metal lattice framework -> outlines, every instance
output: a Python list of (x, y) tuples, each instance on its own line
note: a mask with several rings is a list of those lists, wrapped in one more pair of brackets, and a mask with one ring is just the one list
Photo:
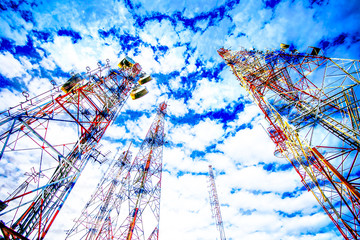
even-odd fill
[(94, 193), (82, 211), (80, 217), (75, 222), (75, 224), (72, 229), (68, 232), (67, 239), (105, 239), (103, 240), (113, 239), (113, 229), (117, 229), (115, 224), (118, 220), (119, 215), (115, 213), (120, 212), (121, 204), (126, 198), (127, 185), (131, 166), (131, 152), (128, 150), (122, 153), (119, 158), (115, 158), (112, 164), (102, 178), (99, 183)]
[[(31, 99), (25, 93), (26, 101), (0, 114), (0, 167), (3, 168), (8, 178), (8, 185), (2, 184), (0, 207), (0, 215), (1, 219), (0, 228), (5, 239), (43, 239), (51, 226), (84, 168), (91, 158), (101, 162), (105, 156), (100, 153), (98, 144), (108, 127), (114, 120), (129, 96), (133, 94), (132, 90), (144, 76), (141, 70), (141, 66), (126, 57), (119, 65), (119, 69), (110, 69), (109, 60), (105, 66), (98, 64), (98, 68), (93, 70), (87, 69), (86, 77), (82, 78), (79, 74), (73, 76), (64, 84), (57, 87), (54, 83), (54, 88)], [(29, 178), (14, 191), (16, 183), (27, 177), (19, 174), (28, 170), (35, 165)]]
[(130, 155), (129, 150), (124, 152), (115, 162), (99, 184), (94, 194), (83, 210), (80, 217), (75, 221), (75, 225), (68, 233), (67, 239), (124, 239), (128, 240), (135, 239), (140, 239), (157, 240), (159, 233), (160, 205), (162, 166), (163, 147), (164, 141), (164, 119), (166, 112), (167, 104), (162, 102), (157, 110), (157, 114), (141, 146), (139, 151), (132, 164), (130, 164)]
[(209, 165), (209, 189), (210, 203), (212, 212), (212, 216), (214, 217), (217, 228), (220, 234), (220, 240), (226, 240), (224, 226), (223, 228), (223, 223), (221, 215), (220, 206), (216, 189), (215, 181), (213, 171), (213, 169), (211, 165)]
[(217, 51), (232, 70), (240, 83), (248, 92), (264, 114), (269, 124), (268, 133), (276, 145), (275, 155), (286, 157), (293, 166), (307, 189), (313, 194), (345, 239), (356, 239), (360, 237), (359, 231), (360, 199), (359, 189), (360, 177), (358, 158), (360, 146), (359, 117), (359, 104), (358, 99), (360, 78), (359, 69), (359, 60), (338, 59), (325, 57), (319, 48), (310, 47), (306, 53), (299, 53), (295, 50), (287, 51), (287, 45), (282, 44), (281, 50), (263, 52), (252, 50), (231, 51), (222, 48)]

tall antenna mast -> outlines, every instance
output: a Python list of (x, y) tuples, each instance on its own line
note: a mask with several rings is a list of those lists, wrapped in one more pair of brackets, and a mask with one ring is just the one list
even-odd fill
[(247, 50), (233, 51), (222, 48), (217, 51), (231, 69), (243, 88), (248, 92), (263, 113), (269, 125), (267, 130), (270, 137), (276, 146), (275, 156), (286, 158), (295, 169), (307, 190), (312, 192), (314, 196), (345, 239), (360, 239), (360, 181), (359, 177), (360, 129), (359, 97), (360, 83), (360, 61), (325, 57), (320, 49), (315, 47), (309, 47), (307, 52), (299, 52), (295, 49), (290, 49), (289, 45), (281, 44), (281, 49), (269, 51)]
[(218, 231), (220, 232), (220, 240), (226, 240), (225, 233), (223, 225), (218, 197), (215, 184), (214, 176), (212, 168), (212, 165), (209, 165), (209, 186), (210, 190), (209, 191), (211, 208), (212, 212), (212, 216), (214, 217)]
[(100, 162), (99, 142), (107, 129), (116, 118), (129, 96), (134, 100), (143, 96), (147, 93), (146, 88), (141, 85), (151, 80), (150, 76), (146, 76), (139, 64), (126, 56), (118, 65), (117, 69), (110, 69), (109, 60), (104, 67), (99, 63), (98, 68), (91, 70), (88, 66), (86, 75), (75, 74), (64, 84), (57, 86), (55, 82), (52, 90), (29, 99), (29, 93), (23, 92), (26, 101), (6, 111), (0, 113), (0, 167), (14, 173), (24, 170), (28, 165), (34, 166), (31, 174), (32, 178), (26, 179), (9, 197), (6, 192), (15, 188), (13, 183), (21, 181), (20, 177), (13, 175), (8, 175), (14, 180), (7, 183), (0, 193), (0, 239), (43, 239), (46, 235), (86, 165), (88, 161), (92, 158)]

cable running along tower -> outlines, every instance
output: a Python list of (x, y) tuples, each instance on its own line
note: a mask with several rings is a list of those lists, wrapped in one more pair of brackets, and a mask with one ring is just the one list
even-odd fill
[[(146, 94), (147, 90), (139, 85), (151, 80), (150, 76), (145, 76), (140, 65), (129, 58), (125, 58), (119, 64), (117, 69), (110, 69), (109, 60), (104, 67), (99, 63), (97, 68), (92, 70), (88, 67), (84, 78), (78, 74), (71, 77), (65, 84), (58, 86), (53, 82), (54, 87), (49, 91), (29, 99), (29, 94), (25, 93), (26, 101), (0, 114), (0, 166), (9, 178), (8, 185), (2, 185), (0, 207), (0, 227), (4, 239), (43, 239), (51, 226), (81, 173), (89, 160), (103, 161), (106, 157), (100, 150), (99, 142), (106, 130), (116, 117), (129, 96), (135, 99)], [(22, 177), (20, 173), (29, 171), (31, 167), (31, 172)], [(18, 188), (14, 185), (24, 181)]]
[(166, 112), (167, 105), (164, 101), (158, 107), (156, 116), (144, 140), (141, 145), (140, 150), (131, 165), (131, 154), (128, 150), (123, 152), (119, 158), (115, 161), (98, 185), (97, 189), (83, 210), (80, 217), (75, 221), (75, 225), (68, 233), (67, 239), (118, 239), (125, 240), (138, 239), (157, 240), (159, 235), (160, 204), (161, 186), (164, 133), (164, 119)]
[(212, 165), (209, 165), (209, 187), (210, 203), (212, 212), (212, 216), (214, 217), (216, 225), (217, 228), (220, 233), (220, 240), (226, 240), (225, 233), (223, 225), (223, 223), (221, 215), (220, 206), (216, 189), (215, 181), (213, 172)]
[(222, 48), (217, 51), (231, 69), (239, 81), (241, 86), (248, 92), (264, 114), (269, 126), (267, 130), (270, 137), (276, 145), (275, 155), (287, 158), (299, 175), (303, 184), (315, 197), (345, 239), (360, 239), (359, 227), (360, 203), (359, 152), (360, 148), (359, 115), (359, 104), (358, 99), (360, 78), (359, 69), (360, 65), (358, 60), (339, 59), (325, 57), (319, 48), (309, 47), (307, 52), (301, 54), (295, 50), (289, 51), (289, 46), (282, 43), (280, 50), (262, 52), (253, 50), (230, 51)]

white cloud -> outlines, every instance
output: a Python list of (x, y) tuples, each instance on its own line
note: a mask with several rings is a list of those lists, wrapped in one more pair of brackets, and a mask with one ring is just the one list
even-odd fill
[(54, 70), (56, 66), (52, 58), (50, 57), (46, 58), (43, 58), (40, 62), (39, 64), (44, 68), (48, 70)]
[(188, 59), (189, 63), (186, 67), (187, 72), (190, 73), (195, 72), (197, 69), (196, 64), (195, 66), (196, 58), (193, 56), (192, 56)]
[(233, 122), (229, 122), (228, 124), (231, 128), (235, 128), (244, 124), (248, 124), (250, 123), (255, 124), (259, 124), (262, 122), (264, 122), (264, 116), (263, 116), (261, 111), (257, 105), (253, 103), (251, 104), (244, 104), (244, 110), (239, 112), (236, 117), (236, 118)]
[(193, 126), (186, 124), (179, 127), (175, 127), (170, 130), (169, 135), (169, 139), (175, 143), (183, 143), (188, 148), (195, 150), (204, 151), (206, 147), (217, 142), (218, 141), (222, 140), (224, 132), (223, 128), (223, 124), (217, 122), (208, 118), (204, 120)]
[(156, 21), (147, 22), (145, 26), (139, 34), (143, 41), (151, 44), (156, 47), (157, 43), (157, 42), (161, 45), (169, 47), (173, 47), (174, 46), (176, 42), (178, 42), (179, 38), (177, 34), (174, 30), (174, 28), (169, 20), (164, 19), (159, 22), (155, 20)]
[(267, 163), (276, 161), (280, 161), (273, 155), (275, 147), (264, 131), (261, 126), (257, 125), (252, 128), (253, 129), (246, 128), (237, 132), (234, 136), (230, 136), (224, 140), (224, 144), (218, 144), (217, 148), (225, 154), (229, 158), (233, 161), (240, 164), (245, 165), (252, 165), (257, 162), (263, 162)]
[(88, 1), (85, 5), (80, 2), (76, 2), (66, 1), (61, 4), (57, 2), (48, 2), (42, 5), (33, 12), (37, 29), (43, 31), (49, 31), (49, 29), (55, 29), (56, 31), (62, 29), (72, 29), (78, 32), (83, 36), (91, 36), (97, 39), (99, 29), (106, 31), (112, 28), (114, 24), (120, 26), (119, 31), (121, 34), (125, 32), (135, 35), (134, 20), (123, 2), (114, 2), (109, 0), (105, 1), (97, 2)]
[(26, 70), (31, 70), (35, 68), (38, 68), (38, 64), (34, 64), (34, 65), (30, 62), (28, 58), (24, 57), (21, 57), (19, 58), (22, 65)]
[(202, 30), (205, 30), (209, 23), (209, 20), (211, 19), (207, 18), (196, 22), (196, 25), (194, 25)]
[(322, 213), (317, 213), (311, 216), (300, 217), (296, 217), (289, 219), (285, 222), (284, 221), (284, 226), (288, 233), (294, 234), (299, 234), (305, 230), (312, 231), (319, 228), (324, 227), (328, 224), (329, 219), (328, 219), (327, 215), (326, 215)]
[(104, 137), (109, 137), (114, 140), (117, 140), (122, 139), (126, 132), (126, 130), (124, 126), (120, 126), (114, 123), (115, 124), (110, 125), (104, 135)]
[(170, 98), (168, 102), (169, 113), (172, 115), (173, 115), (176, 117), (181, 117), (188, 113), (188, 110), (186, 104), (184, 103), (184, 99), (174, 99)]
[[(236, 27), (233, 31), (233, 35), (226, 37), (226, 46), (236, 49), (240, 46), (247, 48), (255, 47), (258, 49), (264, 49), (279, 48), (279, 43), (292, 43), (298, 48), (304, 50), (309, 46), (313, 46), (322, 39), (333, 38), (343, 33), (353, 31), (349, 28), (359, 19), (359, 13), (355, 11), (346, 13), (336, 10), (345, 8), (350, 9), (356, 4), (354, 1), (347, 3), (336, 1), (329, 1), (325, 4), (319, 6), (315, 3), (311, 8), (308, 3), (300, 2), (282, 1), (273, 9), (269, 8), (265, 9), (263, 2), (253, 2), (242, 2), (233, 9), (231, 13)], [(242, 36), (238, 37), (238, 33), (245, 33), (246, 37)], [(342, 22), (337, 20), (342, 18)], [(308, 37), (304, 38), (305, 34)]]
[(0, 73), (3, 75), (8, 78), (20, 77), (26, 74), (26, 73), (24, 70), (24, 68), (20, 62), (16, 59), (14, 57), (10, 52), (3, 52), (5, 53), (0, 53)]
[(174, 78), (176, 79), (170, 79), (169, 82), (171, 90), (175, 91), (179, 89), (180, 87), (184, 87), (183, 86), (181, 83), (181, 78), (179, 77)]
[(204, 158), (205, 160), (206, 158), (213, 167), (215, 169), (220, 172), (221, 171), (225, 172), (228, 169), (235, 168), (235, 162), (227, 156), (225, 154), (218, 152), (214, 153), (207, 153)]
[(184, 173), (192, 172), (197, 173), (202, 172), (206, 172), (207, 170), (208, 162), (203, 160), (201, 161), (198, 159), (194, 159), (189, 156), (191, 154), (191, 150), (187, 149), (186, 148), (186, 147), (181, 148), (179, 147), (175, 147), (173, 148), (165, 148), (164, 153), (164, 160), (166, 159), (165, 169), (169, 170), (174, 173), (181, 172), (186, 172)]
[(156, 0), (151, 2), (143, 0), (138, 0), (133, 2), (134, 6), (140, 3), (142, 7), (135, 10), (137, 14), (138, 13), (146, 15), (147, 14), (151, 14), (152, 12), (156, 12), (165, 13), (171, 16), (173, 13), (180, 12), (184, 15), (182, 16), (188, 18), (193, 18), (197, 14), (205, 13), (211, 11), (211, 10), (224, 4), (225, 2), (224, 0), (212, 1), (201, 0), (196, 2), (186, 1), (180, 1), (176, 2)]
[[(97, 63), (101, 60), (104, 64), (107, 59), (111, 60), (111, 65), (113, 66), (118, 64), (118, 62), (113, 62), (116, 61), (118, 52), (121, 48), (117, 42), (113, 41), (111, 45), (106, 45), (99, 38), (98, 41), (93, 41), (89, 36), (85, 36), (75, 44), (73, 43), (71, 38), (66, 36), (54, 36), (54, 42), (49, 42), (42, 45), (42, 47), (50, 53), (50, 61), (54, 61), (63, 71), (68, 72), (74, 71), (75, 72), (85, 72), (88, 65), (92, 69), (97, 68)], [(51, 62), (43, 62), (43, 64), (51, 69), (52, 65)]]
[(242, 92), (240, 86), (232, 79), (225, 79), (219, 82), (211, 81), (205, 78), (198, 81), (195, 89), (192, 93), (192, 97), (189, 101), (189, 108), (195, 110), (195, 112), (200, 114), (221, 109), (225, 107), (230, 103), (237, 100)]
[(155, 59), (155, 54), (152, 48), (141, 45), (139, 48), (139, 50), (140, 54), (134, 57), (133, 59), (141, 65), (143, 70), (144, 71), (149, 74), (153, 73), (154, 72), (160, 72), (161, 68), (160, 64)]
[(11, 107), (25, 101), (26, 100), (24, 96), (19, 92), (14, 90), (15, 91), (9, 91), (11, 90), (2, 88), (0, 92), (0, 100), (1, 104), (0, 107), (0, 111), (2, 111), (6, 110)]
[(152, 115), (149, 119), (146, 115), (144, 115), (140, 117), (140, 118), (128, 120), (124, 125), (126, 126), (127, 132), (127, 138), (130, 139), (143, 139), (153, 120), (153, 116)]
[(178, 22), (175, 28), (176, 31), (179, 36), (179, 41), (183, 44), (188, 43), (189, 41), (193, 36), (193, 35), (192, 31), (187, 28), (180, 22)]
[(63, 71), (68, 72), (74, 71), (79, 72), (85, 71), (86, 66), (96, 66), (97, 60), (94, 56), (94, 52), (91, 53), (92, 50), (89, 48), (83, 52), (83, 48), (74, 46), (70, 37), (56, 36), (53, 43), (47, 43), (42, 46), (49, 52), (56, 63)]
[(34, 94), (33, 98), (34, 97), (49, 90), (50, 89), (52, 89), (52, 84), (51, 84), (49, 79), (43, 78), (36, 78), (38, 77), (30, 79), (27, 83), (26, 82), (29, 92), (30, 93), (31, 93), (30, 97), (32, 97), (32, 94)]
[(185, 68), (185, 59), (184, 55), (186, 50), (186, 47), (174, 47), (169, 50), (164, 57), (161, 57), (159, 61), (161, 66), (161, 71), (163, 74), (172, 73), (170, 72), (177, 70), (181, 70), (184, 66)]
[[(207, 182), (205, 176), (196, 176), (188, 174), (178, 177), (172, 175), (165, 172), (163, 175), (161, 208), (160, 235), (160, 239), (211, 239), (216, 234), (217, 234), (215, 226), (209, 227), (213, 220), (211, 217), (210, 205), (208, 202)], [(173, 206), (175, 202), (176, 207)], [(171, 159), (168, 160), (170, 163)]]
[[(26, 21), (17, 13), (12, 11), (3, 11), (0, 18), (0, 27), (1, 29), (0, 33), (0, 37), (2, 37), (13, 40), (16, 44), (17, 45), (22, 46), (26, 44), (27, 40), (27, 31), (31, 30), (33, 26), (33, 24)], [(20, 26), (22, 27), (17, 27)]]
[[(265, 170), (260, 166), (251, 166), (240, 169), (242, 170), (230, 169), (228, 170), (227, 173), (233, 176), (231, 179), (226, 177), (227, 181), (226, 185), (230, 188), (239, 188), (248, 190), (252, 190), (264, 192), (269, 191), (282, 193), (288, 191), (293, 191), (297, 186), (301, 187), (298, 175), (291, 168), (291, 171), (285, 171), (269, 172)], [(261, 178), (265, 181), (256, 181)], [(224, 177), (220, 178), (225, 181)], [(283, 164), (286, 164), (285, 160)]]

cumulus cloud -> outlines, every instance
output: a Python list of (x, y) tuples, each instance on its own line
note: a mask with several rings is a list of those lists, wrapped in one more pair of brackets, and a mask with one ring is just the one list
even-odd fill
[(170, 114), (176, 117), (181, 117), (188, 113), (188, 109), (185, 103), (184, 104), (184, 99), (169, 99), (168, 103), (170, 111)]
[(235, 162), (244, 165), (252, 165), (254, 161), (262, 161), (267, 163), (275, 161), (276, 159), (273, 154), (274, 152), (274, 146), (267, 144), (271, 141), (266, 134), (265, 130), (260, 126), (258, 125), (251, 129), (246, 128), (237, 132), (234, 136), (230, 136), (224, 140), (223, 144), (219, 144), (217, 147), (220, 151), (224, 152), (224, 154)]
[(160, 64), (155, 59), (155, 54), (152, 48), (142, 45), (139, 48), (139, 52), (140, 52), (136, 57), (135, 55), (134, 60), (140, 63), (144, 71), (150, 74), (154, 72), (160, 72)]
[[(201, 114), (207, 112), (211, 111), (215, 111), (223, 108), (233, 101), (235, 101), (240, 95), (240, 91), (236, 90), (241, 88), (239, 87), (234, 82), (229, 79), (223, 80), (218, 82), (210, 80), (206, 78), (204, 78), (197, 82), (197, 85), (194, 91), (192, 91), (192, 97), (189, 101), (189, 107), (197, 112)], [(223, 94), (216, 94), (220, 92)]]
[(183, 87), (181, 83), (181, 81), (180, 77), (176, 77), (175, 79), (170, 79), (169, 82), (171, 89), (171, 90), (175, 91), (179, 89), (181, 87)]
[[(54, 42), (45, 43), (42, 47), (50, 53), (51, 60), (46, 60), (42, 63), (48, 68), (52, 68), (51, 62), (54, 61), (63, 71), (68, 72), (74, 71), (77, 72), (85, 72), (87, 67), (93, 68), (97, 68), (97, 63), (101, 60), (104, 64), (107, 59), (117, 60), (117, 54), (121, 48), (117, 43), (113, 42), (114, 44), (110, 46), (108, 45), (104, 45), (101, 41), (97, 42), (92, 41), (90, 38), (85, 38), (81, 40), (74, 44), (71, 38), (67, 36), (57, 36), (54, 38)], [(112, 66), (118, 63), (116, 62), (112, 62)]]
[(120, 126), (116, 124), (112, 124), (112, 125), (108, 127), (108, 132), (107, 130), (104, 136), (105, 137), (109, 137), (115, 140), (120, 139), (125, 135), (126, 131), (125, 127), (124, 126)]
[(48, 70), (54, 70), (56, 66), (53, 60), (49, 57), (50, 58), (44, 58), (40, 63), (40, 65), (44, 68)]
[(139, 35), (144, 41), (149, 43), (155, 46), (159, 43), (161, 45), (169, 47), (173, 47), (174, 46), (176, 42), (178, 42), (179, 38), (170, 21), (164, 19), (159, 22), (155, 20), (156, 21), (147, 22), (145, 26)]
[(29, 92), (33, 93), (37, 95), (45, 92), (52, 88), (52, 84), (51, 84), (49, 79), (43, 78), (32, 78), (27, 84), (27, 85)]
[[(300, 183), (298, 177), (293, 171), (279, 171), (275, 173), (266, 171), (260, 166), (251, 166), (238, 170), (233, 170), (236, 172), (232, 172), (230, 169), (228, 173), (234, 176), (231, 180), (229, 178), (226, 185), (232, 188), (238, 188), (247, 190), (251, 190), (264, 192), (269, 191), (282, 193), (288, 191), (293, 191), (297, 185), (298, 187)], [(259, 178), (266, 179), (266, 181), (257, 181)]]
[[(161, 230), (161, 238), (168, 239), (168, 238), (175, 239), (191, 238), (195, 237), (197, 239), (210, 239), (217, 233), (216, 228), (210, 229), (206, 227), (212, 223), (211, 213), (209, 210), (209, 204), (206, 197), (208, 195), (206, 185), (207, 187), (206, 178), (203, 176), (195, 176), (187, 174), (180, 177), (173, 176), (167, 173), (163, 173), (163, 188), (168, 190), (162, 192), (162, 201), (161, 206), (163, 213), (160, 223)], [(172, 207), (173, 204), (178, 202), (176, 208)], [(173, 216), (179, 216), (174, 219)], [(174, 235), (174, 232), (180, 233)], [(203, 230), (208, 229), (207, 232)]]
[(0, 73), (6, 77), (9, 78), (20, 77), (24, 75), (26, 75), (26, 70), (25, 72), (24, 68), (20, 62), (16, 59), (14, 57), (10, 52), (3, 52), (5, 53), (0, 53), (0, 63), (1, 61), (0, 68)]
[[(2, 30), (0, 33), (0, 36), (5, 38), (10, 39), (15, 42), (16, 42), (17, 45), (22, 46), (26, 44), (27, 40), (27, 32), (33, 28), (33, 24), (32, 23), (25, 20), (15, 12), (13, 11), (5, 11), (0, 18), (0, 26)], [(22, 27), (17, 27), (20, 26)]]
[(222, 138), (224, 131), (222, 127), (223, 124), (217, 122), (208, 118), (204, 120), (193, 126), (188, 125), (188, 124), (177, 127), (174, 127), (170, 130), (169, 135), (170, 140), (175, 143), (180, 143), (184, 144), (188, 148), (193, 150), (204, 151), (206, 147), (219, 141), (223, 139)]
[(184, 47), (175, 47), (168, 51), (163, 58), (162, 56), (159, 61), (161, 65), (161, 72), (165, 74), (170, 73), (176, 70), (181, 70), (185, 65), (184, 55), (186, 50), (186, 47), (182, 46)]
[[(24, 96), (19, 92), (17, 91), (9, 91), (11, 90), (4, 88), (6, 89), (1, 89), (0, 96), (0, 103), (1, 101), (0, 110), (3, 111), (4, 111), (15, 105), (14, 102), (18, 103), (23, 102), (26, 100)], [(9, 99), (12, 99), (12, 101), (9, 101)]]

